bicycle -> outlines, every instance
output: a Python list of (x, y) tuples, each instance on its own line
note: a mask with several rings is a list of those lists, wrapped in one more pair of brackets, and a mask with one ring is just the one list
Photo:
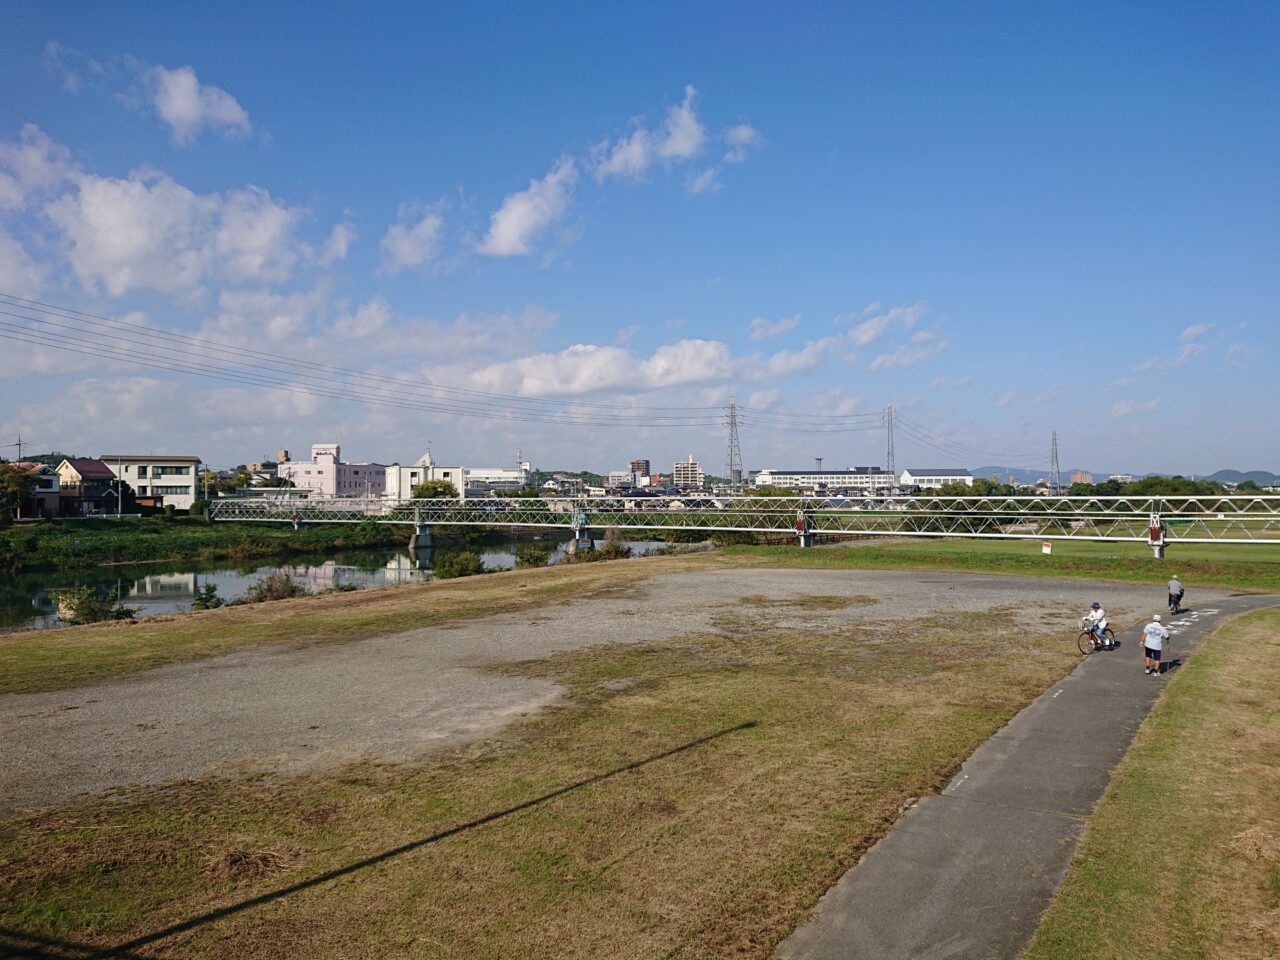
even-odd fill
[[(1096, 650), (1102, 648), (1103, 644), (1098, 641), (1093, 631), (1093, 621), (1087, 617), (1082, 619), (1077, 643), (1080, 653), (1087, 656)], [(1113, 646), (1116, 641), (1112, 630), (1109, 626), (1103, 629), (1103, 636), (1107, 646)]]
[(1169, 612), (1173, 615), (1177, 615), (1181, 613), (1181, 602), (1185, 593), (1180, 592), (1175, 594), (1169, 594), (1168, 599)]

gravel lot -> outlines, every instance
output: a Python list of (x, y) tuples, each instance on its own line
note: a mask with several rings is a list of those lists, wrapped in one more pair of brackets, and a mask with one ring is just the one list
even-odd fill
[[(180, 664), (77, 689), (0, 697), (0, 816), (129, 787), (210, 775), (289, 774), (332, 767), (357, 759), (406, 761), (492, 734), (511, 720), (554, 702), (563, 692), (552, 682), (503, 676), (482, 666), (546, 656), (552, 652), (603, 642), (635, 642), (716, 629), (716, 619), (734, 611), (741, 617), (755, 608), (740, 601), (753, 594), (776, 600), (819, 595), (874, 597), (877, 604), (829, 610), (821, 615), (832, 623), (904, 621), (943, 613), (1015, 608), (1029, 630), (1061, 630), (1064, 643), (1073, 643), (1074, 624), (1094, 598), (1102, 602), (1118, 627), (1161, 608), (1163, 584), (1151, 587), (960, 574), (883, 571), (766, 570), (701, 571), (650, 578), (611, 597), (562, 603), (519, 614), (464, 621), (342, 644), (269, 647)], [(806, 631), (815, 628), (814, 612), (773, 607), (768, 614), (775, 625), (793, 614)], [(1197, 591), (1198, 602), (1226, 595), (1220, 591)]]

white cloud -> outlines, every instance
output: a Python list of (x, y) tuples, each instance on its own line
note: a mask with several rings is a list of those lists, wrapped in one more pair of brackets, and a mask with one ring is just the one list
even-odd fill
[(265, 340), (274, 342), (291, 341), (296, 344), (314, 325), (313, 321), (326, 311), (326, 299), (320, 291), (298, 292), (283, 294), (260, 290), (224, 290), (218, 297), (219, 313), (201, 328), (201, 333), (223, 343), (255, 344)]
[(385, 299), (375, 296), (352, 312), (341, 313), (333, 323), (332, 331), (337, 338), (345, 340), (364, 338), (380, 332), (387, 327), (391, 319), (391, 310)]
[(614, 176), (638, 181), (643, 178), (654, 158), (653, 136), (648, 130), (641, 128), (620, 139), (611, 148), (606, 144), (599, 144), (592, 152), (596, 159), (592, 173), (598, 182)]
[(508, 256), (530, 254), (534, 242), (541, 233), (564, 216), (569, 206), (577, 176), (576, 162), (571, 158), (566, 157), (560, 159), (547, 175), (541, 179), (533, 179), (524, 191), (508, 195), (492, 215), (489, 230), (477, 247), (479, 252), (493, 256)]
[(859, 411), (865, 403), (865, 397), (861, 395), (849, 395), (844, 388), (839, 386), (814, 393), (811, 405), (815, 413), (830, 416), (849, 416)]
[(1213, 328), (1215, 324), (1194, 324), (1186, 327), (1182, 332), (1179, 339), (1186, 341), (1198, 339)]
[(739, 375), (745, 379), (758, 380), (767, 380), (787, 377), (816, 368), (840, 343), (840, 337), (828, 337), (809, 342), (800, 350), (780, 350), (762, 361), (756, 357), (744, 358), (739, 365)]
[(800, 320), (800, 314), (797, 313), (774, 322), (762, 317), (753, 318), (749, 325), (749, 339), (753, 341), (771, 338), (787, 332), (795, 328)]
[(920, 331), (913, 335), (909, 343), (901, 345), (893, 350), (879, 355), (870, 362), (867, 369), (872, 372), (898, 368), (905, 369), (936, 356), (948, 348), (950, 344), (938, 334), (931, 331)]
[(747, 399), (746, 406), (753, 409), (760, 410), (768, 410), (775, 406), (781, 399), (781, 391), (774, 389), (754, 391)]
[(1158, 399), (1142, 402), (1137, 402), (1126, 400), (1115, 401), (1111, 409), (1111, 416), (1121, 418), (1137, 414), (1155, 412), (1160, 404)]
[(1234, 369), (1242, 370), (1250, 367), (1258, 352), (1256, 348), (1240, 344), (1234, 344), (1228, 350), (1226, 356), (1227, 363)]
[(1017, 396), (1016, 391), (1008, 391), (997, 402), (997, 407), (1006, 407), (1013, 403)]
[(965, 376), (957, 378), (952, 378), (942, 377), (938, 378), (933, 381), (933, 387), (937, 389), (956, 388), (964, 388), (970, 386), (972, 382), (970, 376)]
[(193, 68), (187, 65), (173, 69), (157, 66), (146, 72), (145, 81), (155, 113), (169, 128), (172, 141), (179, 146), (187, 146), (193, 143), (202, 130), (207, 128), (227, 138), (241, 138), (253, 131), (248, 114), (234, 97), (219, 87), (200, 83)]
[(619, 329), (616, 334), (614, 340), (615, 344), (620, 345), (624, 345), (630, 341), (640, 331), (641, 327), (639, 324), (632, 324)]
[(707, 137), (705, 129), (698, 119), (694, 105), (697, 90), (691, 85), (686, 85), (683, 103), (669, 109), (662, 135), (656, 146), (657, 157), (667, 160), (687, 160), (699, 154), (704, 147)]
[(692, 195), (698, 195), (717, 192), (721, 186), (718, 179), (720, 167), (710, 167), (690, 177), (686, 185), (688, 192)]
[[(849, 343), (855, 347), (867, 346), (882, 337), (888, 330), (898, 327), (909, 329), (916, 325), (929, 309), (922, 301), (907, 307), (895, 307), (880, 313), (881, 305), (877, 302), (864, 309), (861, 314), (865, 318), (856, 323), (848, 334)], [(838, 317), (837, 322), (845, 322), (850, 318)]]
[(437, 207), (424, 208), (416, 205), (402, 205), (398, 214), (398, 221), (390, 226), (381, 241), (382, 271), (393, 275), (403, 269), (413, 269), (432, 261), (439, 255), (446, 221)]
[(1063, 389), (1057, 385), (1050, 385), (1044, 389), (1033, 398), (1033, 402), (1038, 404), (1063, 397)]
[(1205, 347), (1198, 343), (1186, 343), (1172, 356), (1155, 355), (1134, 368), (1139, 371), (1145, 371), (1153, 369), (1180, 367), (1205, 352)]
[(114, 297), (135, 289), (152, 289), (168, 293), (194, 293), (208, 278), (241, 282), (278, 283), (289, 278), (302, 250), (295, 236), (296, 226), (307, 211), (280, 203), (262, 189), (251, 186), (217, 194), (197, 194), (166, 175), (153, 170), (137, 170), (123, 180), (76, 173), (74, 190), (45, 205), (46, 214), (62, 231), (68, 259), (82, 285), (95, 290), (99, 285)]
[(0, 226), (0, 291), (20, 297), (31, 298), (38, 296), (45, 280), (45, 270), (30, 257), (20, 243)]
[[(602, 182), (612, 176), (639, 182), (653, 164), (660, 160), (670, 163), (690, 160), (703, 152), (707, 139), (706, 130), (698, 118), (694, 104), (696, 89), (686, 85), (683, 102), (669, 108), (662, 129), (653, 131), (641, 126), (611, 144), (606, 141), (593, 147), (589, 167), (596, 180)], [(695, 180), (703, 180), (698, 190), (690, 183), (690, 191), (696, 193), (713, 188), (714, 174), (707, 180), (705, 171)]]
[(17, 142), (0, 141), (0, 209), (16, 210), (25, 206), (32, 197), (49, 191), (63, 183), (73, 170), (69, 151), (49, 138), (40, 128), (33, 124), (25, 124), (22, 128)]
[(730, 163), (743, 163), (747, 156), (748, 148), (763, 144), (763, 139), (758, 130), (746, 123), (741, 123), (730, 128), (725, 132), (724, 139), (730, 148), (724, 157), (724, 161)]
[(345, 259), (357, 237), (357, 231), (355, 225), (349, 222), (339, 222), (333, 226), (316, 260), (320, 264), (326, 266)]

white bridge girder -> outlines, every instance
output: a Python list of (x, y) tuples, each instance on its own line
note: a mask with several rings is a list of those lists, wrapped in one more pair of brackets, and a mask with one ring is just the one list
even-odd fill
[(573, 530), (586, 526), (592, 529), (752, 532), (794, 534), (844, 534), (1014, 539), (1123, 541), (1177, 543), (1280, 543), (1280, 496), (1096, 497), (874, 497), (870, 498), (716, 497), (697, 495), (647, 498), (527, 498), (400, 500), (341, 498), (306, 500), (220, 499), (211, 503), (212, 520), (293, 523), (385, 523), (433, 526), (528, 527)]

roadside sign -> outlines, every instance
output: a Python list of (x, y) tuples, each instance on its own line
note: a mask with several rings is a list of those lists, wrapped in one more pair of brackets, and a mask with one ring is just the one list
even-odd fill
[(1052, 551), (1052, 542), (1042, 542), (1042, 554), (1047, 555), (1051, 555)]

